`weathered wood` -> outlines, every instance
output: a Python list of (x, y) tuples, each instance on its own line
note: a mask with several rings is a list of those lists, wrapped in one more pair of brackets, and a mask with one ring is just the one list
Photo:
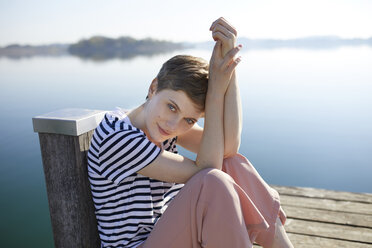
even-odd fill
[(306, 220), (310, 220), (314, 221), (330, 223), (347, 225), (361, 227), (372, 227), (372, 215), (369, 215), (353, 213), (338, 212), (327, 210), (315, 209), (293, 206), (289, 206), (282, 203), (282, 206), (288, 218), (292, 218)]
[(279, 195), (285, 195), (300, 196), (313, 198), (330, 199), (335, 200), (350, 201), (364, 203), (372, 203), (372, 194), (368, 193), (357, 193), (337, 191), (321, 189), (313, 188), (301, 187), (289, 187), (274, 185), (270, 185), (274, 188), (281, 194)]
[(39, 133), (39, 137), (47, 191), (48, 195), (49, 206), (54, 238), (55, 247), (100, 247), (100, 241), (98, 233), (96, 217), (88, 177), (86, 157), (93, 131), (102, 119), (106, 111), (82, 109), (63, 109), (32, 118), (34, 131)]
[(273, 186), (280, 194), (281, 200), (281, 204), (288, 217), (285, 228), (291, 241), (295, 247), (313, 248), (318, 247), (354, 247), (361, 248), (372, 247), (372, 201), (371, 194), (334, 191), (321, 189), (278, 186)]
[(367, 214), (372, 215), (372, 204), (355, 202), (343, 201), (323, 199), (303, 197), (301, 196), (295, 196), (281, 195), (280, 198), (283, 206), (294, 206), (307, 208), (320, 209), (336, 211), (342, 212), (351, 213)]
[(372, 228), (349, 227), (351, 226), (333, 224), (311, 221), (291, 219), (288, 219), (285, 228), (287, 232), (292, 233), (314, 236), (327, 238), (340, 239), (338, 240), (353, 241), (363, 243), (368, 243), (372, 245)]
[[(372, 245), (368, 244), (357, 242), (340, 240), (329, 238), (305, 235), (300, 234), (288, 233), (288, 236), (294, 246), (294, 247), (299, 248), (370, 248), (371, 246)], [(262, 247), (256, 244), (252, 247), (256, 248), (260, 248)]]
[(346, 241), (334, 239), (321, 237), (305, 235), (298, 234), (288, 233), (288, 237), (289, 237), (294, 247), (303, 248), (370, 248), (371, 246), (370, 244), (360, 243), (358, 242)]
[(98, 234), (97, 225), (88, 177), (87, 168), (86, 154), (93, 131), (77, 136), (72, 136), (56, 134), (39, 133), (40, 144), (48, 197), (55, 247), (100, 247), (100, 242)]

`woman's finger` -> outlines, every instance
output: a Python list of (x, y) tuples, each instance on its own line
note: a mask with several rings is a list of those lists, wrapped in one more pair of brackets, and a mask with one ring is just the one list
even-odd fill
[(225, 27), (232, 33), (236, 36), (237, 36), (237, 32), (235, 28), (222, 17), (220, 17), (220, 18), (213, 22), (210, 28), (211, 32), (217, 24), (219, 24)]
[(220, 24), (219, 24), (215, 25), (215, 26), (212, 31), (214, 32), (218, 31), (222, 33), (227, 37), (231, 39), (235, 39), (236, 38), (234, 33), (233, 33), (228, 29)]
[(238, 46), (232, 49), (226, 54), (224, 58), (223, 65), (224, 67), (228, 68), (232, 61), (234, 61), (234, 58), (239, 51), (241, 50), (242, 46), (243, 45), (238, 45)]
[(229, 73), (232, 73), (233, 71), (241, 61), (241, 57), (240, 56), (231, 62), (227, 69), (228, 74)]
[(221, 55), (221, 43), (222, 45), (221, 41), (217, 40), (217, 42), (216, 42), (212, 53), (211, 60), (212, 61), (214, 61), (215, 57), (217, 56), (218, 59)]
[(219, 40), (223, 42), (224, 43), (228, 42), (229, 38), (223, 34), (223, 33), (219, 31), (214, 31), (216, 32), (212, 32), (212, 36), (214, 40)]

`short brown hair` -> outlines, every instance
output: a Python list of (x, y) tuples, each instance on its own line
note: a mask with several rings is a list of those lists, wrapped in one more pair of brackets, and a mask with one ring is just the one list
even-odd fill
[(193, 101), (196, 106), (200, 111), (204, 111), (205, 107), (205, 102), (208, 86), (208, 73), (209, 65), (207, 61), (202, 58), (185, 55), (178, 55), (173, 57), (164, 63), (161, 68), (157, 76), (158, 82), (157, 91), (160, 91), (164, 89), (169, 89), (177, 91), (180, 90), (184, 91), (189, 98)]

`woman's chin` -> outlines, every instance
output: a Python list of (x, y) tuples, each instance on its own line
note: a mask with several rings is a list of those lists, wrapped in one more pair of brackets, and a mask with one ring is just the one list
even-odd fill
[(159, 144), (166, 140), (166, 139), (159, 134), (153, 135), (151, 133), (148, 137), (149, 140), (154, 143), (158, 145)]

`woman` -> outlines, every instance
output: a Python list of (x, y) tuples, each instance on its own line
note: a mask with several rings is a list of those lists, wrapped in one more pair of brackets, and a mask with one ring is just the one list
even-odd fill
[[(130, 111), (119, 110), (108, 113), (95, 131), (88, 154), (88, 167), (102, 247), (149, 247), (153, 248), (178, 247), (251, 247), (254, 240), (265, 247), (292, 247), (283, 227), (285, 216), (280, 207), (278, 194), (265, 183), (246, 158), (237, 153), (240, 144), (241, 124), (241, 115), (240, 98), (234, 70), (240, 61), (240, 57), (235, 58), (242, 46), (235, 47), (236, 31), (225, 19), (220, 18), (211, 25), (212, 36), (216, 42), (209, 65), (202, 59), (189, 56), (175, 56), (166, 62), (150, 85), (146, 103)], [(194, 161), (177, 154), (176, 143), (198, 155)], [(205, 117), (204, 128), (199, 127), (196, 123), (200, 117)]]

